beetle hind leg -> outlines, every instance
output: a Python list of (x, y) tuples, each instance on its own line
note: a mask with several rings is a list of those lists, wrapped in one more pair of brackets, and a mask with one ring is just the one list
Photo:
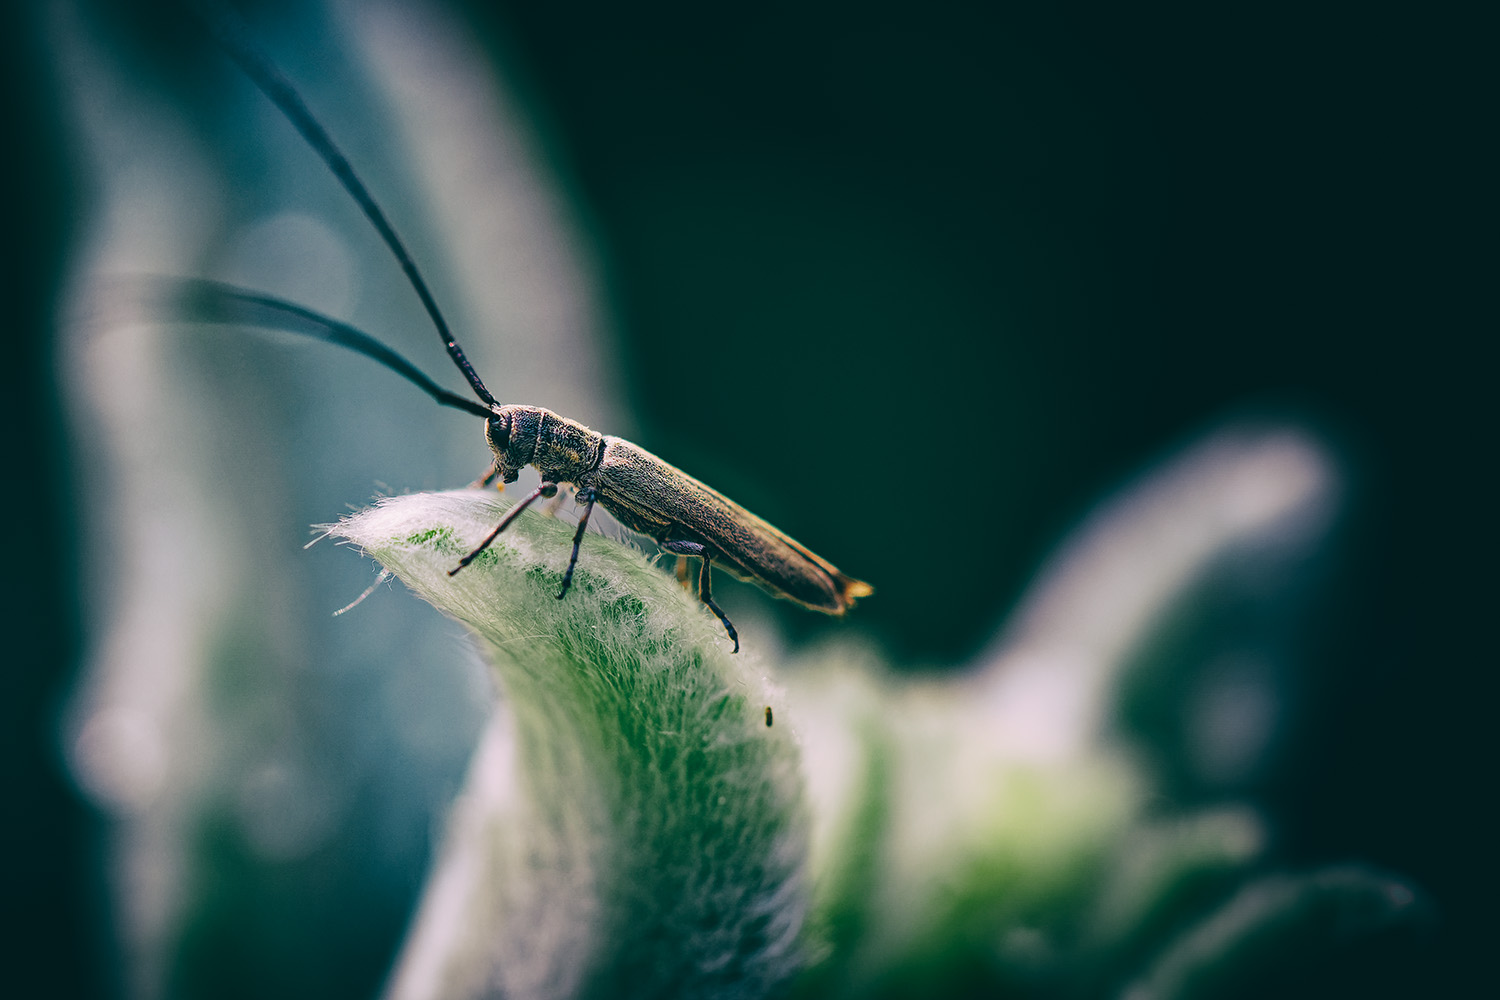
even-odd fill
[(736, 654), (739, 650), (739, 640), (737, 631), (727, 616), (713, 600), (711, 594), (711, 561), (706, 552), (701, 559), (699, 579), (699, 597), (704, 603), (720, 620), (734, 644), (732, 652)]
[(712, 598), (711, 585), (711, 556), (706, 546), (696, 542), (663, 540), (658, 543), (665, 550), (679, 556), (696, 556), (700, 558), (699, 581), (699, 598), (715, 615), (722, 623), (734, 644), (733, 652), (739, 652), (739, 639), (737, 631), (727, 616)]

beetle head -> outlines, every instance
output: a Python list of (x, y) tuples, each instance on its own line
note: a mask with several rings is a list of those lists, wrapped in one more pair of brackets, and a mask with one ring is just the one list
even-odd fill
[(533, 408), (510, 405), (497, 406), (485, 424), (485, 438), (494, 454), (501, 481), (505, 483), (515, 482), (522, 467), (532, 463), (538, 422)]

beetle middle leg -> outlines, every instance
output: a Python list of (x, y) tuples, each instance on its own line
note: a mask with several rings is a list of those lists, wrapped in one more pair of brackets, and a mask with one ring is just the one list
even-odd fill
[(711, 558), (708, 548), (700, 543), (685, 541), (662, 540), (658, 544), (665, 550), (679, 556), (698, 556), (700, 560), (699, 583), (699, 598), (718, 618), (724, 626), (728, 635), (734, 643), (733, 653), (739, 652), (739, 640), (737, 631), (723, 611), (712, 599), (711, 586)]
[(541, 509), (544, 514), (549, 517), (555, 517), (568, 497), (572, 492), (571, 488), (564, 486), (559, 489), (554, 497), (551, 498)]
[(577, 492), (576, 499), (585, 503), (584, 509), (579, 521), (573, 542), (571, 556), (563, 577), (560, 591), (556, 597), (562, 600), (569, 589), (579, 555), (581, 541), (584, 536), (590, 515), (597, 499), (597, 493), (591, 488), (586, 487)]
[(453, 576), (470, 563), (492, 543), (504, 529), (532, 503), (540, 497), (550, 498), (557, 493), (558, 484), (551, 482), (543, 482), (533, 491), (518, 502), (508, 511), (494, 530), (472, 551), (461, 559), (458, 566), (448, 572), (449, 577)]

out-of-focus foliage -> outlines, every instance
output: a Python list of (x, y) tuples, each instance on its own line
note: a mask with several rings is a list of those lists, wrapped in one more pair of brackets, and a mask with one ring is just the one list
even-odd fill
[[(1114, 730), (1106, 704), (1137, 648), (1234, 574), (1233, 565), (1315, 542), (1337, 488), (1334, 472), (1315, 445), (1292, 431), (1237, 428), (1209, 437), (1101, 508), (1059, 557), (997, 650), (975, 671), (950, 681), (901, 682), (871, 653), (830, 646), (787, 670), (785, 696), (769, 694), (758, 656), (726, 657), (712, 617), (636, 551), (606, 539), (587, 539), (577, 595), (555, 599), (570, 543), (568, 526), (529, 513), (470, 569), (448, 574), (505, 508), (477, 493), (395, 497), (335, 528), (479, 637), (509, 707), (491, 725), (394, 981), (393, 996), (409, 1000), (492, 996), (764, 996), (791, 983), (805, 997), (916, 997), (1000, 991), (1015, 996), (1229, 997), (1249, 982), (1271, 987), (1354, 938), (1412, 922), (1423, 910), (1408, 883), (1355, 867), (1300, 873), (1277, 872), (1261, 817), (1246, 805), (1183, 812), (1152, 802), (1158, 780)], [(811, 843), (803, 834), (792, 738), (800, 746), (813, 820)], [(761, 704), (774, 705), (775, 731), (761, 728)]]
[[(1458, 991), (1483, 954), (1493, 889), (1486, 782), (1493, 754), (1484, 533), (1491, 414), (1464, 287), (1488, 288), (1477, 209), (1493, 175), (1480, 152), (1491, 32), (1361, 7), (1180, 9), (1172, 4), (884, 9), (836, 4), (712, 12), (701, 5), (432, 4), (238, 4), (392, 212), (491, 389), (641, 440), (879, 586), (879, 596), (837, 624), (727, 585), (718, 596), (785, 687), (775, 724), (801, 742), (810, 826), (802, 912), (802, 990), (894, 996), (935, 987), (1215, 996), (1298, 983), (1309, 994)], [(382, 593), (338, 620), (329, 616), (369, 582), (363, 565), (301, 533), (372, 494), (451, 487), (483, 472), (479, 429), (355, 358), (117, 311), (101, 290), (140, 272), (234, 280), (326, 310), (390, 341), (437, 375), (445, 362), (408, 290), (359, 215), (283, 122), (168, 1), (7, 6), (0, 38), (11, 200), (3, 425), (14, 572), (6, 573), (3, 754), (16, 816), (2, 826), (12, 988), (24, 995), (369, 997), (400, 960), (403, 981), (481, 938), (439, 928), (395, 957), (419, 896), (441, 893), (456, 843), (493, 818), (479, 795), (512, 744), (469, 638), (424, 604)], [(1235, 486), (1157, 493), (1143, 522), (1080, 513), (1127, 470), (1151, 465), (1150, 483), (1208, 483), (1149, 456), (1246, 408), (1333, 432), (1347, 480), (1306, 437)], [(1440, 917), (1436, 948), (1410, 951), (1408, 887), (1379, 869), (1417, 875)], [(1300, 483), (1329, 502), (1262, 534), (1267, 485)], [(1341, 498), (1353, 514), (1330, 545), (1320, 541)], [(967, 663), (965, 677), (913, 681), (922, 669)]]

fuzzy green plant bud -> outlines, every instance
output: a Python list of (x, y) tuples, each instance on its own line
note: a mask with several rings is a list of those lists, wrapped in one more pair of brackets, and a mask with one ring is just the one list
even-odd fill
[(448, 573), (499, 521), (509, 503), (491, 494), (462, 491), (391, 498), (338, 524), (333, 534), (357, 545), (429, 602), (471, 628), (493, 670), (502, 701), (450, 821), (446, 841), (390, 989), (396, 997), (542, 996), (764, 996), (796, 974), (805, 904), (806, 824), (796, 748), (786, 725), (766, 726), (766, 706), (787, 717), (749, 655), (732, 655), (717, 623), (698, 601), (637, 549), (593, 534), (586, 539), (567, 599), (557, 599), (574, 529), (561, 521), (528, 512), (461, 573)]

